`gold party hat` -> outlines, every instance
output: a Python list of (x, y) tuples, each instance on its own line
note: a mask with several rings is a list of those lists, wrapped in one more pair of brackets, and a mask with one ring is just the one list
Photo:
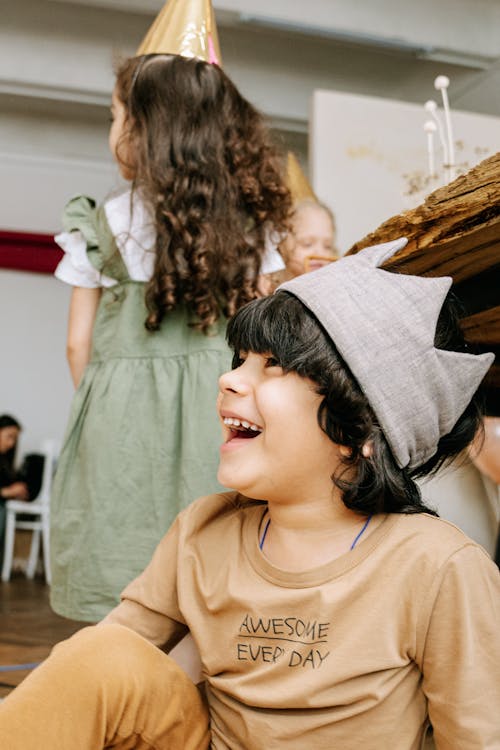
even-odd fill
[(210, 63), (222, 65), (220, 49), (214, 13), (211, 0), (169, 0), (160, 12), (138, 49), (136, 55), (155, 54), (176, 54), (190, 58), (198, 58)]
[(292, 201), (294, 205), (305, 199), (318, 200), (314, 192), (301, 167), (297, 158), (293, 152), (289, 151), (287, 155), (287, 165), (286, 182), (292, 196)]

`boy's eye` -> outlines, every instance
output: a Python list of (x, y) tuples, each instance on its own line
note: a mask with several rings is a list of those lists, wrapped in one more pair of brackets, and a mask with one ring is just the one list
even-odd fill
[(232, 369), (236, 369), (242, 365), (245, 361), (246, 360), (246, 356), (242, 353), (235, 353), (232, 360)]
[(281, 367), (280, 363), (279, 362), (275, 357), (271, 356), (266, 356), (265, 360), (265, 364), (266, 368), (273, 367)]

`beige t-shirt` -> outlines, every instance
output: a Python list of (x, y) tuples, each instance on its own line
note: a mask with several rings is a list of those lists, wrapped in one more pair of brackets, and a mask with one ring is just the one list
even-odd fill
[(158, 547), (148, 568), (124, 590), (122, 602), (105, 621), (126, 624), (159, 646), (172, 647), (189, 628), (200, 651), (210, 707), (213, 748), (313, 750), (418, 750), (429, 714), (439, 750), (500, 750), (500, 576), (486, 553), (453, 525), (428, 515), (388, 515), (355, 549), (323, 566), (299, 573), (284, 572), (268, 562), (258, 547), (259, 528), (266, 506), (247, 502), (234, 492), (203, 497), (181, 513)]

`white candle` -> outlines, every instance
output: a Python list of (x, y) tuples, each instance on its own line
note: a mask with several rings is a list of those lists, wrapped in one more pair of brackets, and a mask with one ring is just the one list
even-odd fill
[(443, 154), (442, 158), (445, 169), (449, 162), (449, 157), (447, 145), (444, 134), (444, 131), (442, 123), (437, 113), (438, 105), (434, 100), (428, 100), (424, 106), (425, 111), (431, 115), (436, 124)]
[(448, 163), (450, 175), (450, 179), (453, 179), (455, 170), (454, 142), (451, 121), (447, 91), (450, 81), (447, 76), (441, 75), (436, 78), (434, 82), (435, 89), (441, 91), (446, 126), (449, 158)]
[(423, 126), (427, 136), (427, 147), (428, 161), (429, 175), (432, 180), (436, 175), (435, 171), (434, 148), (434, 134), (437, 129), (436, 123), (432, 120), (427, 120)]

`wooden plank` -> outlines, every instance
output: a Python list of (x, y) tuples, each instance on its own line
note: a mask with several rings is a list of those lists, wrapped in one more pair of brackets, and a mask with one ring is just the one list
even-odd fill
[(394, 267), (404, 272), (426, 275), (451, 275), (456, 283), (476, 275), (500, 263), (500, 152), (482, 162), (476, 167), (450, 184), (430, 194), (422, 205), (388, 219), (374, 231), (355, 244), (347, 253), (356, 253), (365, 246), (391, 240), (403, 236), (408, 238), (408, 245), (383, 266), (389, 269)]
[[(488, 388), (497, 389), (500, 391), (500, 365), (494, 364), (490, 369), (485, 377), (484, 381), (484, 385)], [(500, 414), (497, 415), (500, 416)]]
[(500, 302), (500, 264), (462, 282), (453, 285), (453, 289), (454, 293), (461, 302), (464, 310), (463, 317), (472, 315), (487, 309), (496, 307)]
[[(426, 276), (451, 276), (457, 288), (457, 295), (466, 309), (473, 313), (463, 318), (461, 325), (466, 339), (481, 350), (492, 348), (497, 352), (500, 345), (500, 292), (497, 281), (500, 271), (500, 152), (482, 162), (466, 174), (428, 196), (424, 203), (416, 208), (388, 219), (374, 231), (353, 245), (348, 254), (357, 252), (366, 246), (389, 241), (404, 236), (408, 238), (407, 246), (383, 265), (385, 269)], [(500, 415), (500, 356), (485, 378), (489, 413)]]
[(500, 346), (500, 305), (483, 311), (463, 319), (461, 326), (462, 330), (467, 341), (489, 346)]
[(384, 267), (388, 269), (394, 268), (412, 274), (428, 276), (451, 276), (455, 283), (461, 282), (490, 269), (500, 263), (500, 217), (484, 225), (475, 228), (464, 234), (426, 246), (415, 240), (386, 263)]

